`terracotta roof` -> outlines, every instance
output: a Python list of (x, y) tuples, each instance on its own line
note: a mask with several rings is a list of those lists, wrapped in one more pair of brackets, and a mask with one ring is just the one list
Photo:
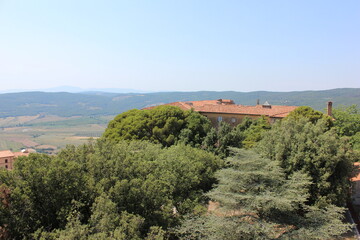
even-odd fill
[(354, 165), (354, 175), (355, 175), (352, 179), (351, 177), (351, 181), (360, 181), (360, 164), (359, 162), (355, 162)]
[[(270, 104), (251, 106), (239, 105), (235, 104), (232, 100), (226, 100), (221, 99), (217, 100), (194, 101), (180, 102), (174, 102), (165, 105), (177, 106), (184, 110), (194, 109), (194, 111), (205, 113), (226, 113), (230, 114), (253, 115), (263, 115), (271, 117), (281, 118), (286, 117), (289, 113), (297, 108), (297, 106), (292, 106), (270, 105)], [(155, 107), (144, 108), (147, 109), (151, 109)]]
[(20, 152), (14, 152), (15, 159), (16, 158), (22, 156), (28, 156), (29, 154), (30, 153)]
[(1, 158), (6, 157), (14, 157), (14, 154), (9, 150), (3, 150), (5, 151), (0, 151), (0, 156)]

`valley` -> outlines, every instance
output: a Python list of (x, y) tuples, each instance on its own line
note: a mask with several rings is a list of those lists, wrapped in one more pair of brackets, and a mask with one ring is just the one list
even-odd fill
[(63, 117), (52, 115), (36, 115), (34, 116), (25, 116), (0, 118), (0, 150), (5, 150), (9, 149), (15, 151), (19, 151), (23, 148), (30, 148), (34, 149), (38, 152), (50, 153), (50, 154), (58, 152), (62, 148), (69, 144), (78, 145), (88, 142), (92, 138), (97, 138), (101, 136), (108, 123), (114, 116), (103, 116), (95, 117), (83, 116)]
[(344, 88), (318, 91), (274, 92), (259, 91), (255, 92), (243, 92), (227, 91), (219, 92), (211, 91), (189, 92), (128, 93), (87, 92), (81, 93), (75, 93), (57, 92), (53, 93), (45, 92), (29, 92), (0, 94), (0, 150), (9, 150), (18, 151), (23, 148), (33, 148), (38, 152), (55, 153), (68, 144), (78, 145), (86, 142), (91, 138), (97, 138), (101, 136), (110, 120), (121, 113), (134, 108), (138, 109), (178, 101), (190, 101), (224, 99), (232, 99), (235, 103), (245, 105), (255, 105), (258, 98), (261, 104), (266, 101), (274, 105), (297, 106), (309, 106), (320, 111), (325, 111), (327, 101), (333, 101), (335, 108), (341, 106), (360, 105), (360, 88)]

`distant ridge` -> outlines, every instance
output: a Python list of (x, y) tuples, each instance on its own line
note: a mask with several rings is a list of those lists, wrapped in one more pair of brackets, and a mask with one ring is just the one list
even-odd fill
[(68, 86), (61, 86), (57, 87), (42, 89), (33, 89), (29, 90), (23, 89), (12, 89), (0, 91), (0, 95), (2, 93), (11, 93), (30, 92), (65, 92), (72, 93), (93, 92), (114, 93), (147, 93), (149, 92), (139, 90), (123, 88), (86, 88), (86, 89), (78, 87)]
[(188, 92), (170, 92), (148, 93), (125, 93), (91, 92), (79, 93), (57, 92), (52, 93), (48, 92), (25, 92), (0, 94), (0, 117), (26, 116), (33, 115), (42, 114), (64, 116), (83, 116), (106, 115), (116, 115), (124, 111), (135, 108), (141, 109), (141, 108), (179, 101), (213, 100), (222, 98), (234, 100), (236, 104), (251, 105), (255, 105), (258, 98), (261, 104), (267, 101), (271, 104), (276, 105), (309, 106), (322, 111), (326, 106), (326, 101), (334, 101), (334, 107), (341, 105), (348, 105), (356, 104), (360, 107), (360, 88), (342, 88), (328, 90), (314, 91), (274, 92), (261, 91), (251, 92), (244, 92), (226, 91), (220, 92), (210, 91)]

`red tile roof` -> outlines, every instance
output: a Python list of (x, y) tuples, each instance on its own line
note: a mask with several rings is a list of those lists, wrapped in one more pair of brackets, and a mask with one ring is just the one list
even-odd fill
[[(165, 105), (177, 106), (184, 110), (188, 110), (193, 109), (198, 112), (203, 113), (226, 113), (230, 114), (251, 115), (263, 115), (271, 117), (280, 118), (286, 117), (289, 113), (297, 108), (297, 106), (292, 106), (270, 105), (261, 105), (251, 106), (239, 105), (235, 104), (232, 100), (226, 100), (221, 99), (217, 100), (194, 101), (180, 102), (176, 102), (170, 103)], [(151, 109), (155, 107), (144, 108), (147, 109)]]
[(0, 151), (0, 158), (7, 157), (14, 157), (14, 154), (9, 150), (3, 150), (5, 151)]
[(14, 152), (14, 157), (16, 158), (22, 156), (28, 156), (29, 154), (30, 153), (22, 152)]
[(14, 157), (16, 158), (20, 156), (28, 156), (29, 154), (30, 153), (20, 152), (13, 152), (9, 150), (3, 150), (5, 151), (0, 151), (0, 158), (10, 157)]

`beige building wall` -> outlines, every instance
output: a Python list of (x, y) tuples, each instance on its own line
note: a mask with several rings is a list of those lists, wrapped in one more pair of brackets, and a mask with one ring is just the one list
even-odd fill
[(0, 168), (6, 168), (4, 169), (12, 170), (13, 168), (14, 156), (10, 156), (6, 157), (0, 157)]
[[(262, 116), (258, 115), (253, 115), (239, 114), (219, 113), (207, 113), (201, 112), (199, 113), (207, 117), (211, 122), (214, 127), (217, 127), (220, 121), (220, 117), (221, 117), (221, 121), (225, 121), (226, 123), (230, 124), (230, 126), (234, 127), (241, 123), (246, 117), (254, 120), (259, 118)], [(269, 123), (272, 124), (274, 123), (281, 118), (277, 118), (269, 117)]]
[(214, 127), (218, 126), (218, 125), (220, 121), (224, 121), (229, 124), (233, 127), (237, 126), (239, 124), (243, 121), (243, 119), (247, 117), (253, 119), (257, 119), (261, 116), (257, 115), (244, 115), (240, 114), (220, 113), (207, 113), (201, 112), (199, 113), (207, 117), (211, 122)]
[(9, 150), (3, 150), (5, 151), (0, 151), (0, 168), (4, 168), (8, 170), (12, 170), (14, 167), (14, 163), (17, 158), (21, 156), (28, 156), (29, 154), (29, 152), (28, 151), (20, 152), (13, 152)]

